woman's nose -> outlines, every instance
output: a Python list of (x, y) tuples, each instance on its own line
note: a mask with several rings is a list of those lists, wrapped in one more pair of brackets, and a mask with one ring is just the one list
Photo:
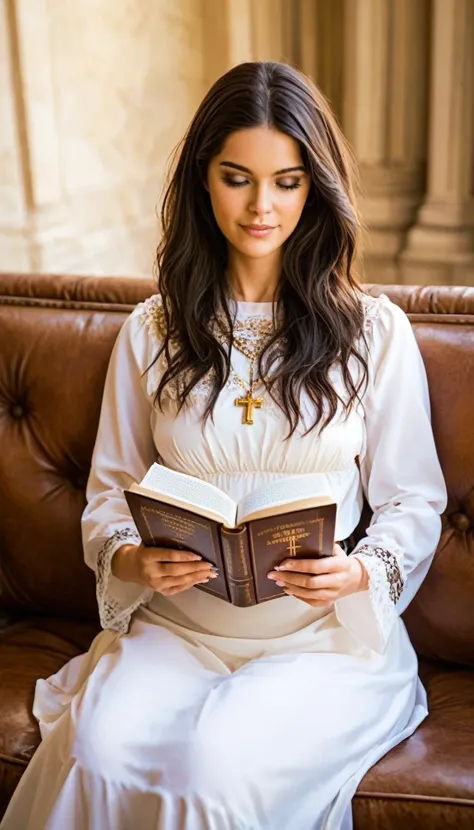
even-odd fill
[(264, 215), (270, 213), (273, 207), (273, 201), (271, 189), (268, 185), (264, 184), (256, 186), (252, 194), (252, 198), (250, 206), (250, 210), (258, 215)]

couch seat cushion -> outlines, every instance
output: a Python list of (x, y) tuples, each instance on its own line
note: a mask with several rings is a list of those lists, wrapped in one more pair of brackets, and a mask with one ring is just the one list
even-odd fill
[(382, 827), (386, 830), (436, 830), (440, 829), (471, 830), (474, 826), (474, 672), (470, 669), (451, 668), (421, 663), (420, 674), (428, 693), (430, 715), (412, 736), (390, 752), (369, 771), (361, 783), (354, 801), (355, 830), (375, 830)]
[(73, 657), (87, 650), (91, 641), (99, 629), (94, 623), (54, 618), (32, 618), (16, 623), (5, 630), (0, 637), (0, 818), (6, 808), (9, 799), (40, 740), (38, 725), (31, 713), (36, 680), (54, 674)]

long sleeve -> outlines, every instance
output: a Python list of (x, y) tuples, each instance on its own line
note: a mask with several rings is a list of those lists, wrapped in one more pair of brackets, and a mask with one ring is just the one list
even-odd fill
[(150, 600), (153, 591), (137, 584), (120, 581), (111, 574), (111, 559), (116, 550), (125, 543), (139, 544), (141, 540), (130, 514), (123, 491), (135, 481), (140, 481), (157, 456), (153, 441), (150, 420), (152, 407), (151, 396), (147, 394), (146, 381), (142, 376), (151, 359), (150, 337), (143, 304), (136, 308), (124, 324), (115, 343), (108, 368), (97, 435), (86, 493), (88, 503), (82, 518), (82, 532), (85, 561), (96, 573), (97, 597), (102, 627), (123, 632), (127, 630), (132, 612), (141, 604)]
[(440, 536), (441, 526), (440, 515), (446, 507), (446, 489), (438, 458), (431, 427), (429, 395), (425, 369), (411, 326), (404, 312), (383, 296), (373, 305), (368, 335), (369, 355), (369, 386), (364, 397), (366, 432), (366, 448), (361, 463), (361, 482), (364, 493), (373, 512), (373, 517), (365, 536), (352, 553), (364, 564), (369, 576), (369, 589), (336, 601), (335, 609), (339, 622), (367, 645), (381, 654), (385, 649), (395, 620), (406, 608), (418, 590), (429, 568)]

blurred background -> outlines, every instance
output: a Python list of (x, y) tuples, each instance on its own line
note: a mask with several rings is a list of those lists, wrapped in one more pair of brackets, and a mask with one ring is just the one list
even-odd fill
[(156, 215), (168, 159), (209, 85), (231, 65), (250, 59), (286, 60), (312, 76), (328, 97), (359, 162), (363, 187), (362, 214), (367, 226), (363, 277), (370, 282), (429, 283), (474, 285), (474, 0), (0, 0), (0, 271), (146, 276), (151, 275), (158, 228)]

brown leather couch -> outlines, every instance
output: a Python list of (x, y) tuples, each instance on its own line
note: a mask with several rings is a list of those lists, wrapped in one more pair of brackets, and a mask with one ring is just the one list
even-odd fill
[[(93, 575), (82, 562), (80, 518), (85, 502), (85, 490), (108, 358), (120, 326), (134, 305), (155, 290), (152, 281), (125, 279), (0, 275), (0, 596), (2, 624), (0, 639), (0, 816), (39, 742), (39, 733), (31, 711), (35, 679), (51, 675), (76, 654), (85, 651), (98, 628)], [(370, 286), (371, 294), (385, 293), (409, 313), (425, 361), (430, 383), (434, 431), (450, 495), (437, 556), (426, 580), (404, 617), (420, 658), (420, 670), (429, 695), (431, 714), (415, 734), (380, 761), (365, 777), (354, 800), (355, 827), (359, 830), (474, 829), (474, 288)]]

